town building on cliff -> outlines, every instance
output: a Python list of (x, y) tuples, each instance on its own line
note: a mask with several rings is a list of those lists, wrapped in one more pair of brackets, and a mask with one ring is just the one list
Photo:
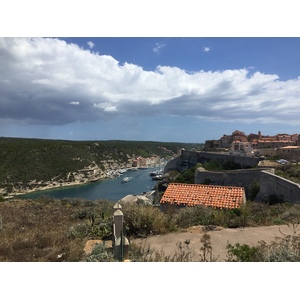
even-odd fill
[(205, 141), (205, 145), (204, 150), (208, 152), (227, 152), (232, 155), (247, 156), (278, 156), (285, 159), (292, 159), (300, 162), (300, 134), (278, 134), (274, 136), (266, 136), (262, 135), (260, 131), (256, 134), (251, 133), (248, 136), (243, 132), (236, 130), (230, 135), (225, 134), (218, 140), (209, 140)]

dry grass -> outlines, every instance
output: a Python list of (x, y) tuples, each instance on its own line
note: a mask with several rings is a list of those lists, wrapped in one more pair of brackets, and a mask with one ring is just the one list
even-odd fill
[(75, 218), (79, 213), (87, 210), (86, 206), (93, 206), (88, 208), (96, 212), (100, 213), (101, 209), (97, 208), (97, 202), (91, 203), (85, 200), (81, 203), (80, 201), (40, 199), (41, 200), (20, 200), (8, 201), (0, 203), (0, 213), (2, 217), (2, 228), (0, 231), (0, 261), (23, 262), (45, 262), (68, 261), (82, 261), (85, 255), (83, 250), (87, 237), (70, 237), (69, 231), (71, 227), (81, 223), (88, 224), (90, 220)]

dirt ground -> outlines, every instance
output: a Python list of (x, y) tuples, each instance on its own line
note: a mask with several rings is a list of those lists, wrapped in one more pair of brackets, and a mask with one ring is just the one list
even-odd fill
[[(292, 229), (285, 225), (274, 226), (257, 227), (237, 228), (237, 229), (217, 227), (211, 231), (205, 231), (203, 226), (195, 226), (187, 229), (186, 231), (154, 236), (146, 239), (137, 239), (133, 241), (138, 245), (145, 243), (151, 247), (158, 251), (163, 250), (166, 255), (175, 253), (176, 247), (176, 243), (181, 241), (182, 242), (189, 240), (190, 242), (189, 246), (193, 255), (193, 261), (199, 261), (200, 248), (203, 246), (200, 240), (205, 232), (210, 235), (211, 239), (213, 257), (217, 258), (216, 262), (225, 262), (227, 255), (227, 248), (226, 250), (227, 243), (234, 245), (237, 243), (243, 244), (247, 244), (250, 246), (257, 246), (259, 241), (264, 241), (269, 244), (270, 242), (275, 241), (276, 237), (283, 237), (283, 234), (292, 235), (293, 233)], [(300, 229), (298, 229), (296, 234), (300, 234)]]

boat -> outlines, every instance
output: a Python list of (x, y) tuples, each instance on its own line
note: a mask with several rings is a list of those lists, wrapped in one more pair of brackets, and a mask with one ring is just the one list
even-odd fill
[(159, 180), (163, 179), (163, 175), (161, 174), (159, 174), (155, 176), (152, 176), (152, 180)]
[(162, 174), (157, 170), (155, 171), (153, 171), (149, 172), (149, 174), (151, 177), (156, 176)]
[(121, 183), (125, 183), (131, 180), (133, 178), (131, 177), (124, 177), (121, 181)]

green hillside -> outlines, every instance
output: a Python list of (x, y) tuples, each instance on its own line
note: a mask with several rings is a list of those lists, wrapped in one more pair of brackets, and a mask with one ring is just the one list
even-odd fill
[(158, 155), (164, 157), (175, 154), (182, 148), (190, 149), (200, 147), (201, 145), (188, 144), (182, 143), (171, 143), (144, 141), (122, 141), (118, 140), (102, 141), (78, 141), (56, 140), (36, 139), (8, 138), (2, 137), (0, 140), (0, 187), (2, 187), (20, 182), (26, 183), (35, 179), (38, 181), (42, 180), (46, 181), (56, 177), (56, 180), (64, 179), (68, 172), (73, 172), (88, 167), (91, 163), (95, 162), (100, 168), (103, 167), (103, 161), (112, 160), (120, 162), (126, 162), (129, 157), (136, 156), (148, 157), (154, 155)]

